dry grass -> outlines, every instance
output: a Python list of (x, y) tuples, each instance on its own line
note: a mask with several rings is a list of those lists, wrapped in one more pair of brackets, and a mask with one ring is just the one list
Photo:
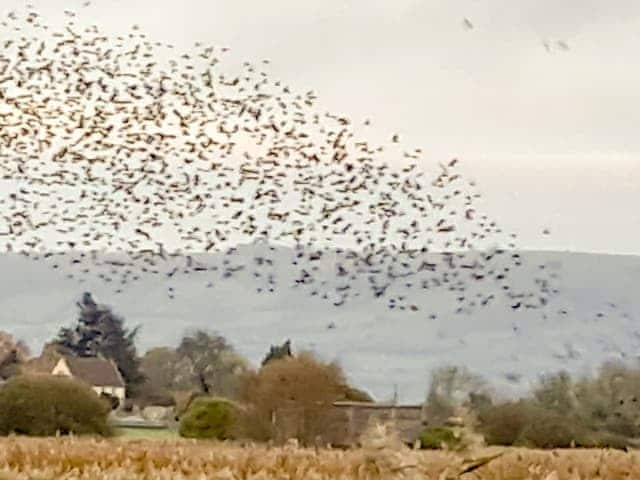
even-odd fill
[(261, 480), (276, 479), (302, 479), (309, 480), (332, 479), (469, 479), (515, 480), (522, 479), (546, 480), (615, 479), (640, 478), (640, 453), (608, 450), (571, 450), (543, 451), (520, 449), (485, 449), (472, 456), (487, 456), (497, 452), (502, 455), (470, 473), (459, 474), (464, 468), (474, 464), (459, 454), (448, 452), (431, 452), (413, 451), (385, 439), (382, 433), (378, 439), (370, 438), (360, 449), (348, 451), (325, 449), (301, 449), (294, 443), (276, 449), (265, 446), (245, 446), (197, 441), (176, 440), (166, 441), (72, 438), (0, 438), (0, 479), (125, 479), (129, 480), (146, 479), (217, 479), (222, 480), (245, 479)]

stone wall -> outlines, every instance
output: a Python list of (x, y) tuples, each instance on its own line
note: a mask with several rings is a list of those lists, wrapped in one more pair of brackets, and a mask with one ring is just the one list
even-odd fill
[[(424, 427), (422, 409), (422, 405), (388, 405), (359, 402), (336, 402), (324, 429), (324, 435), (318, 439), (318, 443), (344, 447), (355, 446), (361, 436), (372, 423), (383, 423), (390, 422), (394, 423), (399, 432), (401, 439), (408, 444), (412, 444), (418, 437)], [(300, 412), (283, 408), (274, 413), (272, 420), (277, 425), (278, 437), (275, 441), (282, 442), (297, 437), (297, 432)]]
[(337, 411), (342, 413), (345, 424), (343, 429), (344, 435), (340, 442), (335, 444), (348, 446), (357, 444), (359, 438), (372, 423), (393, 423), (398, 430), (401, 439), (407, 443), (413, 443), (418, 437), (423, 428), (422, 405), (390, 405), (370, 404), (354, 402), (339, 402), (333, 405)]

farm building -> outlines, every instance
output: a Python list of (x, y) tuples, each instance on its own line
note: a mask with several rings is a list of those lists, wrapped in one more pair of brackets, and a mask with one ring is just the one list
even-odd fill
[(115, 397), (119, 400), (119, 406), (124, 403), (126, 392), (125, 383), (116, 365), (112, 360), (90, 357), (74, 357), (66, 356), (59, 359), (51, 373), (55, 375), (61, 375), (70, 377), (84, 382), (90, 385), (95, 392), (99, 395), (103, 394)]

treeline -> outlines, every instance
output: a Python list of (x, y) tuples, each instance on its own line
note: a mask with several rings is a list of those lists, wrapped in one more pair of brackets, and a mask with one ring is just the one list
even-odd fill
[[(74, 402), (87, 397), (79, 386), (71, 387), (68, 379), (45, 378), (41, 373), (50, 373), (61, 355), (110, 358), (116, 363), (126, 383), (127, 398), (122, 410), (133, 412), (149, 406), (173, 407), (173, 420), (180, 421), (180, 432), (186, 436), (214, 436), (218, 438), (243, 438), (266, 442), (282, 435), (283, 424), (273, 421), (274, 412), (284, 407), (292, 412), (286, 416), (304, 426), (296, 431), (302, 442), (310, 442), (323, 433), (332, 404), (338, 400), (374, 401), (367, 393), (350, 385), (341, 367), (336, 363), (324, 362), (309, 352), (293, 352), (290, 340), (270, 347), (258, 368), (251, 366), (222, 335), (212, 331), (198, 330), (185, 334), (176, 348), (166, 346), (154, 348), (139, 357), (135, 344), (139, 329), (126, 329), (123, 319), (106, 306), (96, 304), (89, 293), (78, 302), (79, 314), (74, 326), (61, 328), (56, 338), (45, 345), (40, 356), (30, 358), (25, 345), (12, 339), (10, 335), (0, 336), (4, 341), (0, 354), (0, 375), (9, 380), (0, 393), (0, 433), (62, 432), (77, 431), (77, 419), (70, 423), (65, 420), (74, 411), (64, 405), (42, 408), (45, 403)], [(95, 432), (102, 434), (108, 430), (104, 423), (110, 410), (98, 409), (92, 422), (96, 425)], [(17, 415), (12, 403), (21, 397), (22, 415)], [(31, 415), (31, 409), (41, 409), (46, 415)], [(39, 392), (35, 398), (24, 399), (30, 392)], [(27, 425), (25, 418), (31, 418), (36, 425)], [(4, 419), (2, 411), (13, 413)]]
[(487, 444), (544, 448), (591, 447), (623, 448), (640, 446), (640, 364), (633, 365), (618, 361), (608, 361), (603, 364), (596, 375), (573, 378), (565, 371), (541, 376), (537, 383), (526, 396), (513, 400), (501, 399), (483, 379), (463, 367), (443, 367), (434, 372), (425, 405), (426, 417), (430, 424), (424, 435), (424, 443), (433, 443), (432, 438), (442, 439), (452, 447), (462, 443), (464, 439), (460, 436), (453, 436), (447, 427), (452, 417), (457, 418), (467, 427), (467, 431), (479, 433)]
[[(95, 425), (94, 431), (103, 435), (109, 430), (105, 423), (110, 408), (96, 410), (97, 420), (87, 413), (94, 407), (76, 410), (83, 413), (85, 420), (74, 419), (73, 410), (64, 405), (46, 409), (42, 405), (68, 402), (91, 397), (91, 389), (84, 393), (66, 379), (46, 379), (33, 373), (50, 372), (61, 355), (105, 357), (114, 360), (127, 384), (127, 400), (122, 409), (131, 413), (151, 405), (168, 407), (183, 436), (262, 441), (284, 440), (292, 432), (302, 444), (314, 444), (320, 439), (335, 438), (334, 402), (341, 400), (373, 402), (369, 394), (349, 384), (340, 364), (324, 362), (309, 352), (294, 352), (290, 341), (269, 347), (259, 367), (253, 367), (220, 333), (198, 330), (184, 335), (177, 347), (156, 347), (139, 356), (135, 344), (139, 329), (126, 329), (123, 319), (108, 307), (96, 304), (88, 293), (78, 302), (79, 314), (74, 326), (61, 328), (57, 336), (45, 346), (40, 357), (31, 357), (26, 345), (0, 331), (0, 377), (9, 380), (0, 391), (0, 433), (78, 432), (80, 423)], [(433, 371), (424, 403), (424, 430), (418, 439), (424, 448), (463, 448), (478, 437), (488, 444), (555, 448), (576, 446), (623, 448), (635, 445), (640, 435), (640, 366), (611, 361), (604, 364), (595, 376), (574, 378), (564, 371), (541, 377), (529, 394), (517, 400), (502, 399), (484, 379), (464, 367), (446, 366)], [(55, 417), (37, 417), (30, 410), (44, 412)], [(23, 422), (25, 416), (38, 424), (33, 426)], [(19, 410), (13, 403), (20, 401)]]

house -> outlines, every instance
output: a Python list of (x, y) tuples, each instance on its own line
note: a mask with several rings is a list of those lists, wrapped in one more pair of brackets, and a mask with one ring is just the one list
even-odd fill
[(78, 357), (64, 356), (60, 358), (51, 372), (54, 375), (60, 375), (70, 377), (82, 381), (90, 386), (99, 395), (103, 394), (115, 397), (119, 400), (119, 406), (124, 404), (126, 392), (125, 383), (116, 365), (112, 360), (92, 357)]

